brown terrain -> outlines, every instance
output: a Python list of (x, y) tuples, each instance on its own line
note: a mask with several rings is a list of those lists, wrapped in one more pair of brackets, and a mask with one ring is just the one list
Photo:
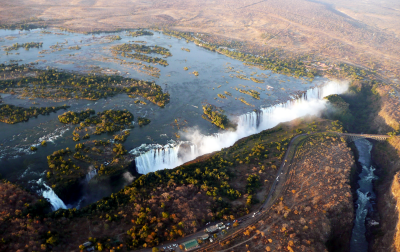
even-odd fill
[(385, 142), (379, 143), (373, 147), (373, 156), (374, 160), (383, 171), (379, 181), (376, 184), (376, 188), (378, 199), (377, 203), (380, 217), (380, 224), (379, 228), (376, 232), (375, 239), (373, 243), (372, 251), (382, 252), (385, 251), (400, 251), (400, 235), (399, 228), (400, 228), (398, 207), (400, 203), (400, 141), (399, 139), (394, 137)]
[(309, 251), (349, 251), (349, 245), (354, 217), (353, 200), (350, 187), (350, 170), (355, 167), (354, 158), (344, 139), (323, 134), (316, 134), (303, 140), (298, 146), (296, 155), (290, 169), (290, 175), (280, 196), (270, 210), (263, 215), (258, 222), (241, 231), (236, 236), (220, 241), (221, 247), (203, 251)]
[(241, 50), (262, 54), (275, 49), (284, 54), (310, 56), (310, 60), (324, 60), (328, 63), (342, 61), (377, 70), (395, 84), (399, 84), (397, 79), (400, 75), (400, 39), (400, 2), (394, 0), (348, 1), (340, 0), (336, 1), (330, 0), (313, 1), (297, 0), (264, 1), (260, 0), (232, 0), (228, 1), (202, 0), (172, 0), (168, 1), (150, 0), (116, 0), (112, 1), (96, 0), (85, 1), (71, 0), (2, 0), (0, 8), (0, 24), (9, 24), (21, 22), (43, 23), (53, 27), (59, 27), (80, 32), (86, 32), (161, 26), (183, 31), (206, 33), (221, 41), (234, 41), (243, 42)]

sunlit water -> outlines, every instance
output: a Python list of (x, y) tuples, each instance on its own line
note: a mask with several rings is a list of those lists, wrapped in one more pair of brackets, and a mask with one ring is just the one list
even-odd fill
[[(217, 128), (201, 118), (203, 104), (208, 103), (221, 107), (230, 118), (237, 121), (240, 116), (257, 109), (264, 108), (281, 103), (285, 104), (296, 92), (309, 90), (314, 87), (330, 83), (326, 78), (317, 78), (311, 82), (248, 67), (241, 62), (202, 48), (190, 43), (155, 32), (154, 36), (130, 37), (125, 33), (87, 35), (63, 32), (58, 30), (48, 30), (51, 34), (43, 33), (39, 30), (21, 31), (0, 30), (0, 61), (6, 63), (12, 61), (22, 64), (36, 62), (38, 68), (44, 69), (48, 67), (83, 73), (97, 72), (102, 74), (115, 72), (126, 77), (154, 81), (170, 94), (171, 101), (164, 109), (146, 101), (148, 105), (136, 105), (133, 99), (124, 94), (96, 101), (70, 100), (58, 102), (36, 99), (37, 105), (33, 105), (31, 100), (22, 100), (7, 94), (1, 94), (4, 103), (22, 106), (50, 106), (66, 104), (71, 106), (70, 110), (79, 111), (88, 108), (94, 109), (98, 112), (108, 109), (128, 109), (136, 118), (143, 116), (150, 119), (151, 123), (144, 127), (135, 127), (124, 144), (126, 149), (133, 150), (143, 145), (148, 146), (154, 144), (163, 146), (176, 139), (175, 132), (182, 137), (178, 140), (195, 142), (194, 136), (205, 137), (219, 132)], [(51, 154), (56, 150), (74, 147), (76, 143), (72, 139), (73, 126), (60, 124), (57, 117), (65, 111), (59, 111), (50, 115), (31, 119), (27, 122), (9, 125), (0, 122), (0, 172), (5, 178), (37, 191), (47, 189), (36, 182), (40, 179), (45, 180), (45, 171), (47, 167), (46, 156)], [(152, 65), (160, 69), (160, 78), (149, 76), (126, 64), (120, 64), (122, 60), (133, 63), (137, 61), (112, 55), (110, 46), (136, 40), (145, 41), (147, 46), (156, 45), (168, 48), (174, 56), (166, 58), (169, 66)], [(113, 192), (131, 181), (131, 175), (127, 174), (122, 180), (104, 188), (96, 187), (94, 201)], [(6, 55), (2, 47), (18, 43), (34, 42), (43, 42), (43, 47), (38, 49), (32, 48), (27, 51), (21, 48)], [(239, 92), (234, 87), (260, 91), (260, 101)], [(204, 147), (191, 145), (193, 157), (206, 152)], [(238, 74), (263, 80), (266, 83), (256, 83), (250, 80), (244, 80), (233, 76)], [(91, 136), (91, 140), (96, 139), (110, 140), (113, 136), (105, 134), (99, 136)], [(63, 43), (64, 49), (52, 52), (50, 46)], [(225, 99), (218, 98), (217, 94), (224, 94), (224, 90), (233, 94)], [(122, 40), (112, 41), (106, 38), (110, 35), (120, 35)], [(247, 106), (236, 98), (242, 97), (254, 106)], [(96, 175), (93, 169), (85, 181), (91, 181)], [(71, 50), (67, 47), (80, 45), (81, 50)], [(38, 146), (38, 152), (29, 151), (32, 145)], [(39, 145), (44, 140), (49, 142), (45, 148)], [(166, 165), (164, 161), (154, 168), (158, 169)], [(200, 72), (198, 78), (190, 73), (194, 71)], [(236, 141), (239, 135), (235, 135), (230, 141)], [(45, 49), (50, 53), (38, 54)], [(182, 47), (190, 49), (190, 52), (184, 51)], [(220, 148), (227, 144), (213, 146)], [(281, 118), (289, 121), (292, 117)], [(290, 112), (283, 109), (282, 113)], [(194, 131), (197, 135), (189, 134)], [(248, 130), (246, 135), (252, 133)], [(188, 71), (183, 70), (188, 67)]]
[(373, 189), (373, 180), (376, 180), (377, 178), (374, 174), (375, 169), (371, 162), (371, 156), (372, 144), (368, 140), (364, 139), (355, 140), (355, 144), (359, 154), (359, 158), (358, 160), (362, 166), (362, 171), (359, 175), (358, 183), (359, 187), (357, 191), (358, 198), (356, 202), (357, 206), (356, 215), (351, 240), (351, 252), (368, 252), (368, 243), (366, 237), (366, 219), (368, 212), (374, 210), (372, 209), (371, 200), (375, 199), (375, 195)]

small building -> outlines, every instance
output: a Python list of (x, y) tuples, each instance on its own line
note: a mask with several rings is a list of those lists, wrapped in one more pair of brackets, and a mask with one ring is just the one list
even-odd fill
[(196, 239), (191, 239), (193, 240), (190, 240), (181, 244), (184, 246), (185, 250), (185, 251), (189, 251), (199, 247), (199, 245)]
[(209, 234), (205, 234), (201, 236), (198, 238), (202, 240), (207, 240), (209, 238)]

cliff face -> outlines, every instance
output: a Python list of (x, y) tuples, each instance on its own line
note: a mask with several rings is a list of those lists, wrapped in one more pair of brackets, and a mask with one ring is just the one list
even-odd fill
[(391, 131), (396, 131), (400, 129), (400, 103), (398, 98), (394, 96), (395, 92), (390, 86), (381, 86), (376, 89), (380, 97), (379, 103), (374, 106), (380, 107), (377, 115), (373, 118), (371, 127), (375, 129), (377, 132), (385, 134)]
[(378, 165), (382, 171), (379, 181), (375, 184), (375, 188), (377, 195), (377, 205), (379, 214), (381, 219), (379, 229), (375, 232), (375, 236), (372, 245), (371, 251), (383, 252), (390, 251), (400, 251), (400, 225), (399, 220), (400, 214), (398, 210), (400, 206), (400, 139), (396, 138), (392, 138), (385, 142), (376, 144), (373, 150), (373, 156), (374, 160)]

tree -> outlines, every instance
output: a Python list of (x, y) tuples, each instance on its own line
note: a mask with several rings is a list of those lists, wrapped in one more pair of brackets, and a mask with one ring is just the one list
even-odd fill
[(158, 252), (160, 250), (156, 247), (153, 247), (152, 250), (152, 252)]

